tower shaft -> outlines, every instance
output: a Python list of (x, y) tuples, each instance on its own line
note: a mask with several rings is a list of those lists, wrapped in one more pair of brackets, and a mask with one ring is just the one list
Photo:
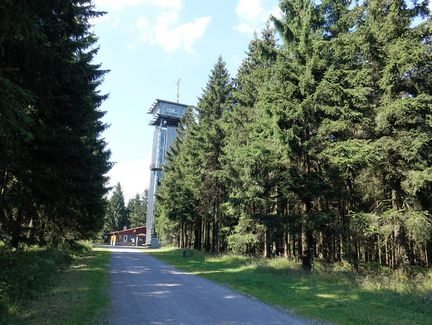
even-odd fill
[(156, 239), (154, 213), (156, 193), (163, 173), (163, 165), (165, 161), (165, 157), (176, 137), (176, 129), (188, 105), (157, 99), (156, 100), (149, 109), (148, 113), (153, 115), (150, 125), (156, 126), (155, 127), (153, 138), (152, 157), (150, 167), (150, 184), (148, 196), (148, 201), (146, 221), (146, 244), (155, 246), (157, 241)]

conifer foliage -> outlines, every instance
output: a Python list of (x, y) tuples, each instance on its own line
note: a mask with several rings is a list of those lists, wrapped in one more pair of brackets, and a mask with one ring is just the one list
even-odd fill
[(144, 226), (146, 222), (147, 209), (148, 199), (148, 190), (145, 190), (142, 195), (136, 194), (134, 198), (129, 199), (127, 206), (129, 226), (132, 228)]
[(104, 232), (105, 234), (111, 231), (116, 230), (121, 230), (125, 227), (128, 227), (130, 224), (128, 213), (125, 203), (124, 196), (120, 183), (117, 183), (109, 200), (108, 201), (107, 206), (104, 223)]
[(232, 83), (222, 68), (222, 60), (218, 61), (198, 104), (195, 118), (188, 117), (168, 161), (157, 201), (159, 233), (163, 239), (200, 249), (266, 256), (280, 255), (301, 260), (305, 268), (311, 269), (316, 258), (329, 262), (347, 260), (355, 267), (364, 262), (374, 262), (394, 268), (409, 264), (430, 265), (432, 261), (432, 92), (432, 37), (432, 24), (427, 1), (381, 0), (356, 1), (344, 0), (281, 0), (281, 16), (269, 18), (274, 27), (267, 26), (260, 38), (254, 36), (245, 59)]
[(122, 188), (120, 183), (117, 183), (114, 188), (108, 200), (104, 220), (102, 236), (106, 238), (107, 234), (113, 231), (118, 231), (127, 228), (133, 228), (145, 226), (148, 200), (148, 190), (145, 190), (143, 194), (141, 195), (137, 193), (134, 197), (129, 199), (127, 205), (125, 204), (125, 200)]
[(49, 0), (45, 1), (4, 1), (0, 4), (0, 239), (15, 248), (21, 243), (43, 244), (48, 243), (57, 244), (64, 241), (90, 237), (102, 228), (105, 207), (106, 181), (104, 174), (110, 169), (109, 154), (101, 134), (106, 127), (100, 120), (104, 114), (98, 109), (105, 96), (99, 94), (97, 88), (106, 72), (92, 62), (97, 51), (95, 37), (90, 30), (89, 19), (101, 14), (94, 11), (91, 1), (77, 0)]

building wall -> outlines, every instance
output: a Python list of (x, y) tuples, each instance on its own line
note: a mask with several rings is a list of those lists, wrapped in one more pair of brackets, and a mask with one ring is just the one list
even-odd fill
[(137, 227), (139, 228), (134, 228), (121, 231), (115, 232), (109, 234), (108, 241), (110, 245), (121, 246), (132, 246), (132, 245), (136, 246), (136, 240), (140, 237), (142, 246), (145, 242), (146, 227)]
[(156, 109), (160, 115), (168, 116), (173, 117), (179, 119), (184, 115), (185, 110), (185, 106), (183, 105), (178, 105), (175, 103), (159, 102)]

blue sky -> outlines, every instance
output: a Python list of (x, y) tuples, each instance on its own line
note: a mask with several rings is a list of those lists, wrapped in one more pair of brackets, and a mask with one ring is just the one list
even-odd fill
[(233, 78), (244, 56), (254, 31), (260, 32), (270, 14), (278, 12), (278, 0), (95, 0), (96, 9), (106, 11), (106, 15), (93, 21), (95, 34), (99, 37), (100, 50), (95, 61), (101, 63), (103, 68), (111, 70), (107, 75), (100, 89), (102, 93), (109, 93), (109, 97), (102, 105), (102, 110), (107, 111), (103, 121), (111, 125), (104, 135), (112, 154), (112, 161), (116, 163), (110, 172), (111, 185), (121, 182), (126, 199), (144, 191), (149, 185), (149, 170), (153, 128), (148, 125), (150, 117), (146, 112), (156, 98), (176, 101), (176, 82), (180, 77), (180, 103), (195, 105), (208, 79), (209, 74), (219, 55), (222, 55)]

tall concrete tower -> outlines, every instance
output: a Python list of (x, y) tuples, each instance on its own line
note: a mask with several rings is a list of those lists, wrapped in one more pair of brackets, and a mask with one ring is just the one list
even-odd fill
[(154, 218), (154, 210), (155, 196), (162, 174), (162, 169), (166, 153), (170, 148), (176, 136), (176, 129), (188, 105), (157, 99), (156, 99), (147, 112), (153, 115), (150, 125), (155, 126), (154, 134), (153, 138), (152, 157), (150, 168), (150, 184), (148, 196), (148, 202), (146, 222), (146, 244), (154, 246), (159, 245), (155, 237)]

